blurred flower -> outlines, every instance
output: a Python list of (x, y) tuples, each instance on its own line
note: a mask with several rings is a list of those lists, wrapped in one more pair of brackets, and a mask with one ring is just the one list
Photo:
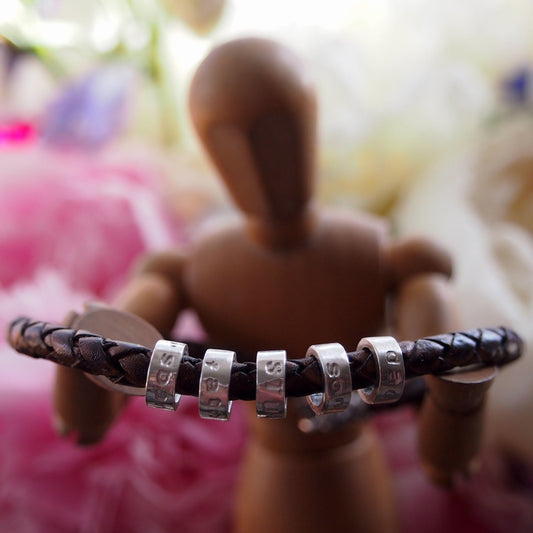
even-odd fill
[[(177, 102), (183, 75), (178, 73), (180, 61), (189, 66), (188, 50), (182, 48), (198, 37), (175, 23), (177, 17), (197, 33), (205, 34), (216, 24), (223, 10), (224, 0), (178, 1), (169, 3), (170, 15), (159, 3), (142, 0), (103, 0), (99, 2), (84, 0), (74, 3), (61, 0), (40, 0), (36, 1), (6, 0), (10, 7), (0, 12), (0, 37), (7, 41), (18, 58), (21, 52), (39, 59), (60, 82), (79, 78), (79, 72), (91, 71), (84, 79), (70, 83), (67, 91), (55, 103), (46, 118), (45, 137), (56, 144), (99, 146), (119, 130), (122, 121), (125, 101), (135, 74), (142, 83), (140, 93), (153, 102), (140, 102), (141, 113), (132, 120), (136, 130), (146, 132), (146, 128), (137, 125), (147, 118), (141, 111), (147, 106), (156, 107), (147, 121), (152, 122), (155, 116), (158, 124), (152, 129), (156, 142), (167, 146), (181, 143), (183, 120)], [(169, 48), (175, 46), (175, 34), (186, 34), (176, 54)]]
[(135, 77), (135, 72), (131, 67), (122, 63), (107, 63), (94, 70), (86, 76), (70, 85), (51, 106), (47, 112), (42, 127), (42, 133), (44, 140), (52, 144), (66, 146), (88, 147), (93, 148), (101, 146), (117, 134), (124, 123), (128, 100)]
[[(248, 32), (266, 30), (269, 36), (287, 43), (298, 52), (313, 70), (318, 83), (321, 198), (328, 203), (340, 203), (386, 213), (409, 187), (439, 159), (456, 150), (479, 134), (498, 97), (497, 85), (512, 65), (527, 65), (531, 55), (532, 4), (522, 0), (511, 3), (500, 0), (475, 0), (459, 13), (456, 4), (407, 0), (400, 2), (376, 2), (372, 0), (328, 4), (327, 8), (317, 8), (316, 20), (310, 19), (306, 2), (293, 2), (280, 18), (273, 6), (269, 17), (250, 0), (247, 4)], [(229, 12), (217, 32), (217, 38), (230, 23), (233, 11)], [(273, 4), (281, 9), (283, 2), (279, 0)], [(480, 31), (480, 12), (483, 19), (483, 31)], [(239, 5), (234, 16), (239, 17)], [(333, 18), (336, 26), (329, 26)]]
[(531, 93), (532, 73), (530, 69), (525, 67), (522, 67), (513, 72), (503, 80), (503, 85), (504, 99), (509, 103), (517, 105), (522, 105), (528, 103), (531, 99)]
[(13, 48), (6, 45), (0, 44), (0, 119), (2, 123), (19, 121), (30, 123), (36, 121), (50, 101), (57, 93), (58, 84), (50, 72), (36, 56), (30, 52), (13, 54)]
[[(345, 29), (334, 35), (317, 33), (294, 36), (294, 46), (308, 62), (318, 85), (320, 176), (324, 178), (320, 191), (322, 199), (329, 203), (341, 203), (385, 213), (418, 176), (442, 155), (476, 135), (493, 105), (492, 81), (477, 64), (444, 52), (443, 47), (448, 36), (441, 27), (437, 33), (409, 33), (408, 26), (396, 29), (396, 13), (390, 13), (372, 35), (357, 32), (355, 28)], [(386, 38), (376, 43), (378, 35), (394, 32), (396, 45), (392, 48)], [(373, 7), (368, 6), (370, 19), (378, 16)]]
[(147, 408), (142, 399), (132, 399), (103, 442), (89, 447), (77, 446), (69, 439), (59, 437), (51, 427), (52, 412), (49, 388), (28, 389), (0, 388), (0, 425), (2, 432), (0, 463), (3, 484), (0, 488), (0, 531), (52, 533), (67, 532), (145, 533), (226, 533), (231, 531), (232, 504), (246, 437), (246, 420), (243, 405), (235, 405), (231, 424), (214, 424), (198, 417), (198, 402), (193, 398), (182, 398), (178, 422), (166, 412)]
[(451, 250), (454, 261), (454, 285), (459, 303), (461, 328), (504, 325), (514, 328), (525, 339), (527, 349), (522, 360), (501, 371), (492, 387), (489, 405), (489, 427), (493, 436), (506, 451), (517, 455), (533, 465), (533, 389), (531, 379), (533, 371), (533, 125), (527, 118), (517, 122), (502, 124), (483, 144), (483, 149), (474, 148), (463, 155), (440, 165), (407, 194), (395, 215), (396, 226), (401, 234), (423, 233), (437, 239)]
[(33, 142), (37, 136), (37, 130), (33, 124), (25, 121), (14, 121), (12, 122), (0, 124), (0, 148), (18, 146)]
[(62, 153), (35, 147), (13, 151), (5, 151), (0, 154), (0, 247), (0, 286), (6, 287), (33, 278), (40, 270), (55, 270), (75, 289), (108, 299), (125, 280), (133, 261), (142, 253), (169, 247), (184, 240), (183, 227), (171, 215), (163, 197), (158, 166), (140, 156), (100, 154), (96, 157), (78, 152)]

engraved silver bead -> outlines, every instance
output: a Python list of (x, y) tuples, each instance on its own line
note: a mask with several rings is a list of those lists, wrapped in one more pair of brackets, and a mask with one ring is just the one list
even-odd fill
[(176, 410), (182, 395), (176, 394), (176, 384), (181, 361), (183, 356), (188, 354), (188, 348), (186, 344), (165, 340), (159, 340), (153, 349), (148, 371), (146, 383), (146, 404), (151, 407), (169, 410)]
[(376, 361), (377, 375), (377, 384), (358, 391), (361, 398), (366, 404), (375, 404), (392, 403), (398, 401), (401, 397), (403, 393), (405, 382), (405, 370), (403, 356), (401, 349), (398, 343), (393, 337), (383, 336), (379, 337), (368, 337), (361, 339), (357, 346), (357, 350), (367, 348), (372, 354)]
[(337, 343), (327, 343), (329, 344), (312, 345), (307, 352), (307, 357), (311, 356), (317, 359), (322, 369), (324, 380), (324, 392), (307, 396), (308, 403), (312, 410), (317, 414), (336, 412), (341, 412), (347, 408), (351, 400), (352, 384), (349, 362), (346, 352), (341, 344)]
[(205, 354), (202, 364), (199, 388), (199, 412), (201, 418), (221, 420), (228, 420), (231, 413), (232, 403), (229, 399), (229, 388), (231, 376), (232, 365), (235, 360), (235, 352), (226, 350), (208, 349)]
[(286, 375), (286, 362), (287, 358), (285, 350), (273, 350), (271, 351), (260, 351), (257, 353), (256, 366), (256, 406), (257, 416), (261, 418), (285, 418), (287, 409), (287, 401), (285, 393)]

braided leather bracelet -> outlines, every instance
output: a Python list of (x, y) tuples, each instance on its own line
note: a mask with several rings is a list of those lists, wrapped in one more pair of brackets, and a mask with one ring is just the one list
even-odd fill
[[(12, 347), (19, 352), (37, 358), (43, 358), (90, 374), (107, 376), (112, 382), (144, 389), (152, 353), (151, 349), (140, 345), (111, 340), (86, 331), (70, 329), (59, 325), (19, 318), (11, 323), (8, 329), (8, 339)], [(521, 338), (512, 330), (504, 327), (496, 327), (432, 336), (413, 341), (402, 341), (398, 345), (405, 368), (405, 379), (428, 374), (438, 374), (460, 367), (471, 365), (505, 365), (520, 357), (523, 346)], [(322, 393), (325, 386), (325, 375), (317, 357), (306, 357), (301, 359), (290, 359), (286, 361), (284, 380), (284, 396), (299, 397)], [(370, 388), (378, 383), (379, 364), (371, 351), (367, 347), (347, 354), (352, 390)], [(256, 396), (256, 362), (231, 362), (227, 396), (229, 400), (254, 400)], [(176, 394), (199, 396), (203, 359), (183, 354), (174, 375)]]

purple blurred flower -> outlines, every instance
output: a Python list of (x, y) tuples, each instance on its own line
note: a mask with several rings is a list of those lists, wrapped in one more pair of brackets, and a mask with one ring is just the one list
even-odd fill
[(521, 67), (512, 73), (503, 80), (503, 88), (505, 100), (511, 104), (524, 105), (530, 101), (532, 89), (532, 72), (530, 68), (526, 67)]
[(135, 76), (134, 68), (121, 63), (112, 63), (98, 67), (80, 80), (69, 86), (51, 106), (46, 114), (42, 128), (42, 135), (45, 142), (66, 147), (97, 148), (103, 145), (121, 130), (126, 115), (128, 98)]

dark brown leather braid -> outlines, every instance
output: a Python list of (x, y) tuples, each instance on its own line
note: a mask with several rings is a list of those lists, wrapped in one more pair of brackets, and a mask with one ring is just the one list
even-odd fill
[[(42, 358), (95, 375), (104, 375), (118, 383), (144, 387), (151, 353), (149, 348), (134, 344), (111, 340), (82, 330), (75, 330), (56, 325), (20, 318), (11, 323), (8, 329), (8, 339), (12, 347), (19, 352), (37, 358)], [(445, 334), (399, 343), (404, 357), (407, 379), (426, 374), (437, 374), (459, 367), (475, 364), (500, 366), (511, 362), (521, 355), (523, 344), (521, 338), (513, 331), (504, 327), (497, 327)], [(302, 396), (323, 391), (323, 381), (321, 369), (314, 358), (288, 359), (286, 371), (286, 396)], [(230, 388), (230, 399), (255, 400), (256, 382), (256, 364), (251, 362), (233, 364)], [(364, 350), (348, 353), (353, 390), (368, 387), (376, 382), (376, 366), (370, 351)], [(182, 359), (177, 382), (177, 393), (197, 396), (202, 362), (200, 358), (187, 356)]]

